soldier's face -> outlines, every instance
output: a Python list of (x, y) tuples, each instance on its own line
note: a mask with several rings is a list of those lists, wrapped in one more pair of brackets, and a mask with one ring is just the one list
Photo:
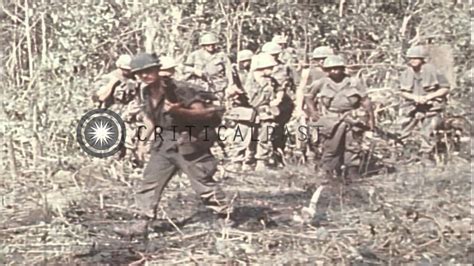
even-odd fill
[(168, 78), (172, 77), (175, 73), (175, 69), (174, 68), (170, 68), (172, 69), (160, 70), (158, 74), (161, 77), (168, 77)]
[(333, 79), (340, 79), (344, 74), (344, 67), (335, 67), (333, 68), (329, 68), (325, 71), (327, 72), (329, 77)]
[(212, 53), (216, 51), (216, 44), (209, 44), (207, 45), (203, 45), (204, 49), (209, 52)]
[(131, 70), (127, 69), (120, 68), (121, 72), (121, 73), (124, 77), (128, 77), (131, 76)]
[(416, 68), (420, 67), (423, 63), (423, 59), (419, 58), (409, 58), (408, 63), (411, 67)]
[(156, 68), (150, 68), (152, 69), (147, 69), (139, 72), (135, 75), (144, 83), (147, 84), (151, 84), (157, 82), (159, 79), (159, 73)]
[(262, 69), (263, 76), (268, 77), (270, 77), (272, 75), (273, 71), (273, 67), (270, 67)]
[(318, 66), (322, 66), (325, 59), (326, 58), (313, 58), (312, 60), (314, 65)]
[(249, 60), (243, 60), (245, 61), (241, 61), (240, 63), (243, 68), (249, 68), (251, 63), (251, 61)]

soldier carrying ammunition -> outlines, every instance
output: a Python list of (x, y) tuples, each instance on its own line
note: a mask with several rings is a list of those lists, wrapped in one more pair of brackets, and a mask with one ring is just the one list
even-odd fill
[[(200, 92), (196, 89), (196, 85), (180, 81), (176, 81), (171, 78), (164, 79), (159, 76), (161, 64), (159, 58), (153, 54), (142, 53), (135, 56), (131, 63), (132, 71), (142, 81), (145, 103), (144, 109), (146, 127), (140, 133), (141, 145), (145, 145), (147, 139), (155, 132), (155, 140), (151, 150), (150, 162), (145, 167), (143, 180), (138, 186), (136, 193), (136, 201), (138, 206), (153, 219), (156, 218), (157, 207), (164, 189), (171, 177), (179, 170), (185, 173), (190, 180), (193, 188), (198, 194), (205, 206), (217, 213), (219, 219), (223, 222), (227, 214), (231, 212), (224, 193), (214, 181), (213, 176), (217, 169), (217, 161), (210, 151), (215, 135), (214, 126), (219, 125), (221, 119), (215, 106), (210, 108), (207, 102), (202, 99)], [(141, 221), (131, 228), (116, 228), (116, 233), (128, 235), (137, 228), (143, 228), (148, 221)], [(160, 128), (158, 137), (156, 131), (158, 125)]]
[(442, 124), (442, 114), (446, 107), (447, 97), (449, 93), (450, 85), (446, 77), (438, 71), (434, 65), (426, 62), (426, 52), (422, 46), (416, 46), (408, 49), (406, 56), (408, 60), (408, 68), (400, 75), (400, 94), (410, 106), (403, 110), (403, 115), (408, 121), (404, 123), (402, 135), (407, 136), (417, 126), (421, 126), (421, 148), (420, 150), (424, 164), (430, 166), (434, 164), (431, 156), (436, 143), (433, 137), (433, 132)]
[(195, 51), (190, 54), (184, 64), (184, 80), (200, 85), (206, 90), (216, 94), (222, 104), (226, 88), (231, 85), (233, 80), (232, 77), (232, 70), (230, 61), (224, 52), (220, 52), (217, 47), (218, 41), (217, 36), (212, 33), (204, 33), (199, 40), (200, 49)]
[[(347, 170), (347, 181), (360, 176), (359, 169), (361, 161), (361, 143), (364, 131), (374, 129), (374, 121), (370, 101), (366, 93), (365, 87), (359, 79), (345, 75), (345, 63), (341, 57), (332, 55), (327, 57), (324, 62), (323, 67), (329, 76), (323, 78), (312, 84), (310, 91), (306, 93), (308, 100), (314, 100), (317, 95), (317, 104), (322, 106), (323, 111), (322, 116), (316, 124), (320, 127), (319, 131), (323, 139), (322, 146), (323, 152), (321, 160), (321, 167), (326, 177), (330, 178), (335, 175), (339, 176), (343, 175), (343, 165)], [(308, 101), (311, 106), (315, 106), (312, 102)]]

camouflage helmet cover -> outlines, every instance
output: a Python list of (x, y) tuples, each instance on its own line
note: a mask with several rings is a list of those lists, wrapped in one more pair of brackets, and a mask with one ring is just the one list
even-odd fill
[(312, 53), (312, 58), (315, 59), (321, 58), (325, 58), (331, 55), (334, 55), (333, 49), (328, 46), (321, 46), (316, 48), (315, 48)]
[(253, 55), (254, 55), (252, 51), (245, 49), (247, 50), (242, 50), (238, 52), (237, 57), (237, 62), (245, 61), (247, 60), (251, 60)]
[(131, 68), (130, 64), (132, 59), (132, 57), (131, 56), (127, 54), (122, 54), (124, 55), (120, 55), (116, 62), (116, 67), (118, 68), (130, 70)]
[(345, 67), (345, 63), (342, 57), (337, 55), (330, 55), (325, 59), (323, 64), (323, 68), (344, 67)]
[(281, 53), (282, 51), (282, 47), (276, 43), (274, 42), (266, 42), (262, 47), (262, 49), (261, 49), (263, 53), (267, 53), (272, 55)]
[(257, 55), (256, 55), (252, 58), (251, 69), (253, 70), (257, 70), (272, 67), (276, 66), (278, 64), (273, 56), (267, 53), (261, 53)]
[(155, 67), (161, 67), (161, 63), (159, 58), (156, 54), (144, 53), (140, 53), (135, 56), (132, 59), (130, 64), (132, 72), (136, 73), (136, 72), (147, 69)]
[(215, 34), (211, 33), (206, 33), (202, 35), (199, 40), (199, 45), (204, 45), (217, 44), (219, 42), (217, 36)]

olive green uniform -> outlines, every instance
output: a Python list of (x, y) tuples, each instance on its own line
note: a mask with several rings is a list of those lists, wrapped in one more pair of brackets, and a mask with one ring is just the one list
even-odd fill
[(137, 143), (136, 132), (137, 127), (141, 124), (142, 118), (140, 115), (140, 104), (138, 84), (136, 80), (124, 77), (119, 69), (117, 69), (103, 76), (94, 85), (102, 90), (106, 86), (111, 86), (109, 96), (104, 100), (106, 101), (100, 103), (100, 107), (109, 109), (120, 115), (124, 122), (126, 127), (126, 136), (124, 148), (119, 157), (125, 156), (126, 150), (131, 151), (131, 159), (134, 160)]
[(339, 172), (342, 165), (349, 167), (354, 166), (359, 166), (361, 162), (361, 143), (364, 129), (368, 122), (368, 113), (360, 109), (361, 99), (367, 96), (365, 88), (360, 80), (346, 76), (339, 84), (328, 77), (322, 78), (313, 85), (307, 95), (316, 95), (318, 91), (318, 103), (323, 106), (322, 116), (316, 124), (320, 126), (319, 131), (323, 139), (322, 146), (323, 152), (321, 160), (321, 168), (328, 172)]
[[(232, 83), (229, 79), (232, 76), (231, 71), (231, 63), (225, 53), (219, 52), (212, 54), (203, 49), (199, 49), (190, 54), (184, 64), (185, 68), (184, 69), (185, 80), (201, 86), (208, 91), (215, 93), (218, 98), (222, 101), (224, 96), (225, 89)], [(199, 77), (193, 74), (193, 68), (199, 69), (203, 72), (203, 76)]]
[(264, 83), (259, 83), (252, 77), (247, 80), (246, 87), (248, 91), (250, 105), (257, 111), (258, 123), (253, 129), (255, 134), (249, 134), (249, 136), (257, 136), (257, 141), (249, 141), (250, 146), (248, 149), (248, 158), (252, 158), (255, 149), (255, 160), (268, 161), (272, 156), (274, 150), (272, 140), (278, 137), (275, 133), (276, 127), (277, 126), (275, 112), (275, 108), (270, 107), (270, 102), (276, 98), (277, 92), (283, 90), (275, 79), (269, 77), (264, 79)]
[[(154, 124), (162, 128), (161, 134), (156, 138), (151, 150), (151, 158), (144, 171), (144, 178), (136, 191), (137, 204), (147, 211), (156, 211), (163, 191), (168, 182), (179, 169), (187, 175), (193, 188), (207, 207), (218, 213), (224, 214), (229, 210), (224, 193), (217, 184), (213, 177), (217, 169), (217, 161), (210, 151), (216, 132), (212, 129), (212, 123), (219, 123), (215, 121), (209, 121), (209, 125), (205, 125), (192, 121), (188, 121), (184, 118), (176, 117), (164, 111), (164, 105), (165, 99), (173, 103), (181, 103), (184, 107), (188, 107), (195, 102), (205, 102), (194, 84), (170, 80), (163, 84), (167, 87), (165, 96), (160, 100), (156, 108), (152, 108), (149, 100), (149, 96), (145, 94), (145, 113), (153, 120)], [(189, 134), (190, 130), (187, 126), (194, 126)], [(206, 130), (204, 126), (211, 126)], [(145, 92), (149, 91), (144, 87)]]
[[(417, 104), (413, 102), (406, 102), (410, 105), (402, 110), (402, 114), (406, 119), (406, 123), (401, 126), (405, 127), (402, 135), (408, 134), (409, 128), (415, 128), (413, 123), (418, 124), (421, 128), (421, 135), (422, 139), (420, 152), (424, 153), (428, 153), (432, 151), (435, 145), (431, 134), (439, 127), (442, 122), (441, 114), (445, 110), (446, 104), (446, 97), (438, 97), (424, 104)], [(450, 86), (448, 81), (445, 76), (437, 71), (433, 64), (426, 63), (421, 66), (421, 70), (417, 73), (410, 67), (403, 72), (400, 77), (400, 86), (401, 91), (412, 93), (419, 96), (423, 96), (436, 91), (441, 88), (449, 88)]]

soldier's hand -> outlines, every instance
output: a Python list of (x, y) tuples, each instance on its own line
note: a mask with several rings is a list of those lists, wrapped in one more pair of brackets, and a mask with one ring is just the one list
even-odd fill
[(148, 151), (148, 146), (144, 143), (146, 142), (140, 142), (137, 147), (136, 156), (138, 161), (143, 162), (145, 158), (145, 156)]
[(164, 107), (164, 111), (167, 112), (172, 113), (178, 109), (181, 108), (181, 103), (172, 103), (167, 100), (165, 100)]
[(228, 96), (231, 97), (245, 93), (242, 90), (235, 85), (232, 85), (228, 87), (227, 92)]

